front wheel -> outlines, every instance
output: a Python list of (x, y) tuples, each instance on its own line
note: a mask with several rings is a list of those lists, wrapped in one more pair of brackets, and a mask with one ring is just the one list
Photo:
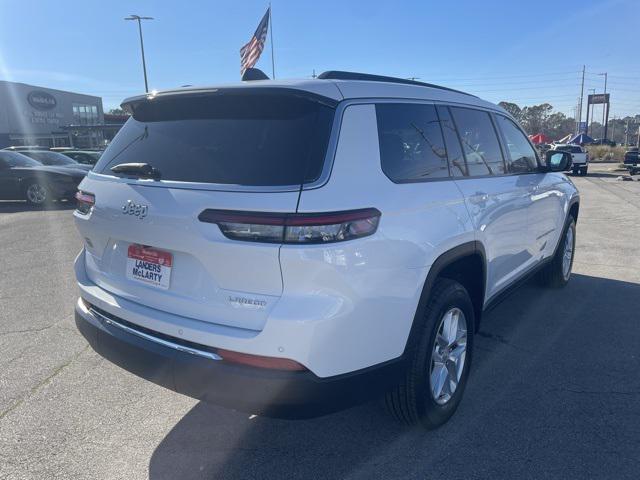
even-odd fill
[(584, 166), (586, 167), (581, 167), (580, 171), (580, 175), (585, 176), (586, 176), (588, 171), (588, 167)]
[(540, 280), (543, 285), (553, 287), (564, 287), (568, 282), (571, 275), (575, 249), (576, 229), (575, 219), (571, 218), (565, 228), (556, 252), (552, 260), (540, 273)]
[(407, 424), (421, 423), (428, 429), (433, 429), (445, 423), (455, 412), (461, 400), (469, 373), (471, 358), (475, 320), (472, 302), (466, 289), (459, 283), (442, 277), (435, 282), (431, 295), (422, 318), (416, 318), (420, 323), (420, 329), (415, 331), (416, 337), (411, 339), (407, 350), (408, 360), (407, 370), (403, 379), (386, 397), (386, 406), (390, 413), (397, 419)]
[(34, 205), (42, 205), (49, 201), (49, 192), (46, 186), (40, 183), (35, 182), (28, 185), (25, 190), (25, 197), (28, 203)]

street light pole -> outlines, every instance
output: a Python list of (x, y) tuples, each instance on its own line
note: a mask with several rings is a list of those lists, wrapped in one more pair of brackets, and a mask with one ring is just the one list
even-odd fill
[(142, 59), (143, 70), (145, 86), (145, 92), (149, 92), (148, 86), (146, 66), (143, 38), (142, 32), (141, 21), (144, 20), (153, 20), (153, 17), (145, 17), (137, 15), (130, 15), (129, 17), (125, 17), (124, 20), (136, 20), (138, 24), (140, 42)]
[[(603, 121), (604, 133), (603, 138), (607, 140), (607, 122), (605, 118), (605, 108), (608, 112), (609, 107), (609, 103), (603, 103)], [(607, 72), (603, 72), (605, 73), (600, 73), (597, 75), (604, 76), (604, 98), (606, 101), (607, 85)]]
[[(576, 134), (580, 134), (580, 126), (582, 118), (582, 114), (583, 98), (584, 91), (585, 69), (585, 65), (583, 65), (582, 74), (581, 90), (579, 103), (578, 116), (578, 122), (576, 130)], [(588, 124), (587, 127), (588, 129)]]

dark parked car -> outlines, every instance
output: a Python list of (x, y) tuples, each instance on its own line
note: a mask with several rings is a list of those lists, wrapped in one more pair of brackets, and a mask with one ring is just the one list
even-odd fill
[(59, 166), (67, 168), (74, 168), (86, 172), (92, 169), (92, 165), (87, 165), (81, 164), (74, 160), (60, 153), (48, 151), (27, 150), (19, 152), (47, 166)]
[(70, 150), (66, 150), (58, 152), (72, 159), (81, 164), (89, 165), (94, 166), (100, 158), (102, 152), (94, 151)]
[(78, 169), (52, 166), (46, 166), (39, 162), (20, 153), (9, 151), (0, 151), (0, 199), (7, 200), (27, 200), (30, 204), (40, 205), (56, 199), (72, 199), (77, 190), (77, 186), (84, 177), (86, 173)]
[(640, 160), (639, 157), (639, 148), (637, 147), (632, 147), (627, 151), (625, 152), (624, 159), (624, 164), (633, 165), (634, 165), (638, 164)]

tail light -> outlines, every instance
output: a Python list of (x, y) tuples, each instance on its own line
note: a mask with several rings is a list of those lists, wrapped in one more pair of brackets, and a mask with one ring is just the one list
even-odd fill
[(78, 191), (75, 196), (77, 203), (76, 209), (79, 213), (84, 214), (88, 214), (95, 203), (95, 197), (93, 194), (81, 191)]
[(381, 213), (375, 207), (357, 210), (325, 213), (299, 214), (290, 214), (251, 212), (242, 212), (223, 210), (204, 210), (198, 217), (200, 221), (217, 224), (224, 235), (231, 239), (258, 242), (296, 244), (319, 244), (343, 241), (364, 237), (371, 235), (376, 231)]

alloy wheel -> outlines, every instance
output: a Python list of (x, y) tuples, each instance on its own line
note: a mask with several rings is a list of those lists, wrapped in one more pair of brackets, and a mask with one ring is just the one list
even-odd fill
[(34, 204), (40, 204), (44, 203), (47, 197), (47, 191), (42, 185), (38, 184), (31, 184), (27, 189), (26, 194), (29, 201)]
[(443, 316), (438, 327), (432, 352), (429, 376), (431, 393), (434, 400), (440, 405), (446, 404), (452, 397), (457, 389), (464, 370), (467, 346), (467, 325), (464, 313), (459, 308), (455, 307), (448, 310)]
[(568, 279), (571, 273), (571, 269), (574, 246), (573, 244), (574, 240), (574, 233), (573, 228), (568, 228), (565, 237), (563, 254), (562, 263), (562, 273), (565, 280), (569, 280)]

